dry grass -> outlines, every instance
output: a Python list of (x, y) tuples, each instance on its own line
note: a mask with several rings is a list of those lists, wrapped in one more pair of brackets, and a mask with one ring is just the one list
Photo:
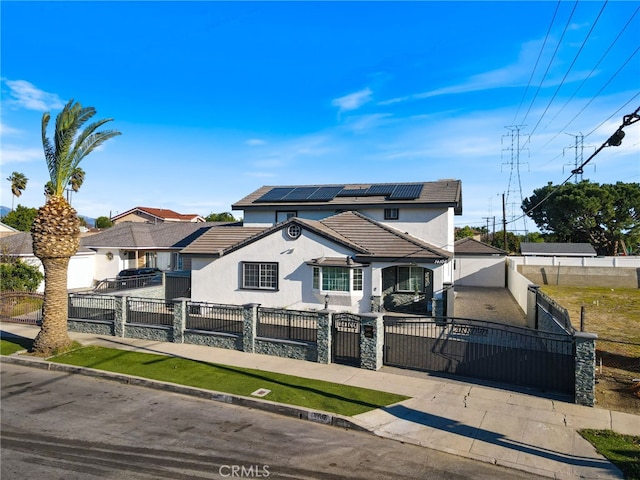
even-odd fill
[(581, 310), (584, 306), (584, 331), (599, 334), (596, 342), (598, 369), (598, 383), (596, 387), (596, 402), (599, 407), (634, 413), (640, 412), (640, 400), (631, 392), (632, 380), (640, 377), (640, 289), (615, 289), (599, 287), (583, 287), (546, 285), (541, 287), (541, 291), (553, 298), (556, 302), (568, 310), (574, 328), (580, 329)]

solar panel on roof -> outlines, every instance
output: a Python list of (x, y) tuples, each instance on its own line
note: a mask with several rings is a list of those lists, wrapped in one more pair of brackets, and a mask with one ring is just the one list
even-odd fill
[(421, 193), (423, 186), (422, 184), (404, 184), (400, 185), (397, 185), (393, 192), (389, 195), (389, 199), (414, 199), (419, 197)]
[(270, 190), (259, 198), (254, 201), (257, 202), (261, 202), (280, 201), (284, 196), (288, 194), (294, 190), (294, 188), (280, 187), (275, 187)]
[(307, 200), (308, 197), (319, 189), (319, 187), (299, 187), (295, 188), (281, 199), (283, 201), (302, 201)]
[(363, 188), (349, 189), (344, 188), (336, 195), (341, 197), (350, 196), (362, 196), (366, 194), (367, 188)]
[(343, 188), (343, 186), (332, 186), (328, 187), (321, 187), (306, 198), (309, 201), (328, 201), (333, 199)]
[(373, 185), (367, 189), (365, 195), (390, 195), (393, 191), (397, 185), (391, 184), (393, 185)]

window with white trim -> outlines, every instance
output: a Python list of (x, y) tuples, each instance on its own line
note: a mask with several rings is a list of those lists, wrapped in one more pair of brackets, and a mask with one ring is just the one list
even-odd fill
[(242, 262), (242, 288), (249, 289), (253, 289), (278, 290), (278, 263), (272, 263)]
[(384, 211), (384, 219), (387, 220), (398, 220), (399, 218), (399, 209), (397, 208), (385, 208)]
[(345, 292), (354, 291), (363, 291), (363, 273), (362, 268), (328, 267), (313, 267), (313, 289), (324, 291), (341, 291)]

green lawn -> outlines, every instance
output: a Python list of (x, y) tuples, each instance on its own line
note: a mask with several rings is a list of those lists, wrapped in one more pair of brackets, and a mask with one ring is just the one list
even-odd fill
[(596, 450), (618, 467), (623, 473), (626, 479), (632, 479), (636, 480), (640, 479), (640, 436), (621, 435), (610, 430), (598, 430), (586, 429), (580, 431), (580, 434), (591, 443), (593, 444)]
[(0, 337), (0, 355), (10, 355), (19, 351), (24, 350), (28, 350), (32, 347), (33, 340), (22, 337), (6, 336)]
[[(350, 416), (399, 402), (410, 397), (378, 391), (275, 373), (209, 363), (174, 357), (93, 346), (88, 346), (48, 359), (53, 362), (90, 368), (131, 375), (226, 393), (247, 396), (260, 389), (272, 390), (263, 398), (270, 401)], [(2, 341), (3, 346), (2, 355), (6, 353), (4, 343), (12, 341), (8, 339)]]

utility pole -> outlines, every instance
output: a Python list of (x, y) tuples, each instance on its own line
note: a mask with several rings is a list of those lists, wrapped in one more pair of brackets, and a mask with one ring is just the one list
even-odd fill
[(507, 232), (506, 227), (507, 223), (506, 218), (506, 210), (505, 195), (503, 192), (502, 196), (502, 200), (503, 220), (503, 232), (504, 250), (508, 252), (507, 245)]

